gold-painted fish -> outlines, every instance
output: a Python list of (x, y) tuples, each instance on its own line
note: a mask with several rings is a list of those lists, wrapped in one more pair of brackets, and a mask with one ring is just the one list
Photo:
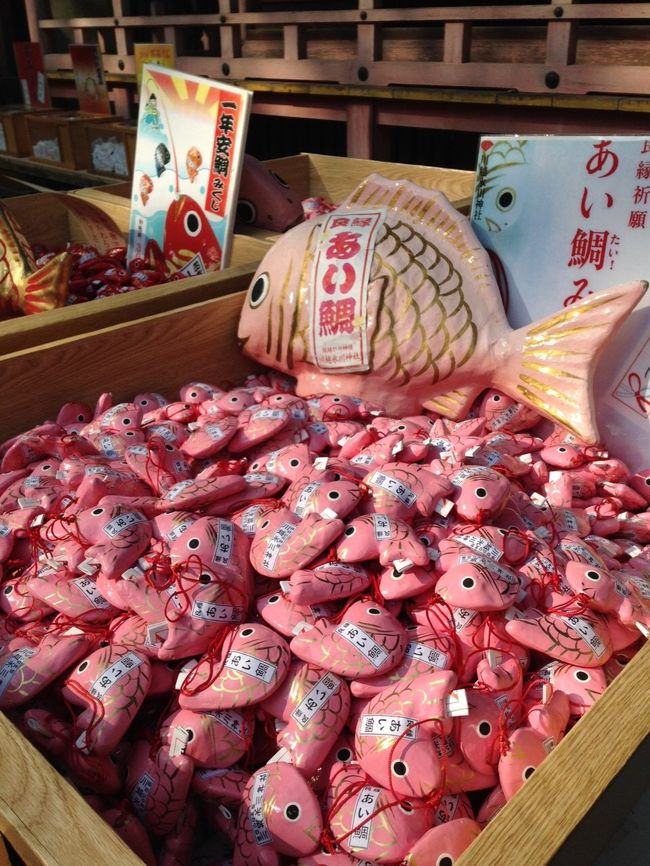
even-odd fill
[[(538, 322), (513, 331), (508, 325), (488, 258), (470, 226), (441, 193), (371, 174), (336, 211), (299, 225), (284, 234), (264, 257), (251, 283), (241, 314), (238, 336), (244, 352), (259, 361), (297, 377), (297, 394), (339, 393), (370, 399), (395, 416), (418, 414), (421, 406), (457, 420), (464, 417), (481, 390), (493, 386), (567, 427), (592, 444), (598, 440), (592, 394), (592, 374), (604, 343), (646, 292), (647, 282), (630, 282), (598, 293)], [(366, 213), (385, 208), (383, 221), (379, 221), (366, 291), (353, 290), (344, 258), (359, 243), (347, 236), (348, 245), (326, 246), (334, 236), (331, 217)], [(325, 369), (316, 362), (317, 340), (334, 335), (366, 340), (365, 370)], [(320, 293), (315, 288), (316, 259), (320, 259)], [(339, 351), (336, 363), (345, 363), (346, 353)], [(325, 238), (322, 225), (330, 220)], [(356, 233), (351, 220), (349, 234)], [(358, 270), (358, 260), (350, 259)]]

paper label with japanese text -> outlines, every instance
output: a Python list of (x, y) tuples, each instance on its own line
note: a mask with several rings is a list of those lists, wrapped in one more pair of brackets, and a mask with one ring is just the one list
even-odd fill
[(333, 673), (328, 673), (319, 679), (319, 680), (310, 690), (291, 714), (292, 718), (302, 727), (305, 727), (314, 716), (324, 705), (329, 699), (334, 694), (339, 690), (340, 685), (340, 681)]
[(272, 682), (277, 673), (277, 666), (270, 662), (264, 662), (243, 652), (231, 651), (228, 655), (225, 662), (225, 667), (238, 671), (268, 684)]
[(322, 223), (314, 257), (310, 283), (312, 319), (311, 332), (315, 362), (320, 369), (359, 372), (369, 370), (369, 341), (367, 325), (367, 296), (371, 265), (377, 236), (386, 216), (386, 209), (336, 210), (329, 214)]
[(408, 486), (392, 476), (380, 471), (375, 471), (369, 478), (367, 483), (373, 486), (379, 487), (387, 491), (397, 498), (407, 507), (411, 507), (417, 501), (417, 494)]
[(581, 617), (575, 615), (567, 617), (560, 617), (560, 619), (572, 628), (588, 645), (597, 657), (601, 657), (607, 648), (588, 621)]
[(382, 788), (371, 786), (366, 786), (358, 794), (354, 809), (352, 826), (355, 828), (353, 833), (349, 837), (348, 845), (353, 849), (358, 848), (367, 849), (369, 844), (372, 826), (372, 821), (371, 817), (376, 809), (377, 802), (381, 793)]
[(398, 716), (382, 715), (362, 715), (358, 727), (358, 732), (360, 736), (386, 736), (401, 737), (411, 740), (415, 740), (417, 735), (415, 725), (416, 719)]
[(264, 568), (270, 571), (274, 568), (280, 551), (285, 544), (297, 529), (297, 525), (289, 522), (284, 522), (274, 533), (268, 541), (262, 561)]
[(336, 628), (335, 633), (341, 636), (368, 659), (375, 668), (379, 668), (384, 663), (388, 656), (387, 651), (382, 648), (374, 639), (358, 626), (353, 623), (345, 622)]
[[(477, 179), (471, 215), (472, 225), (482, 244), (501, 264), (500, 290), (510, 325), (518, 328), (568, 308), (596, 292), (631, 281), (649, 279), (647, 248), (650, 238), (650, 135), (481, 136), (477, 168)], [(650, 440), (650, 296), (647, 292), (631, 315), (615, 329), (597, 368), (594, 389), (599, 433), (604, 444), (634, 470), (644, 468)], [(534, 241), (543, 236), (543, 245)]]
[(256, 844), (260, 846), (266, 845), (271, 843), (272, 839), (267, 826), (264, 814), (264, 802), (265, 792), (269, 776), (269, 772), (261, 772), (256, 775), (250, 794), (249, 818), (255, 839)]
[(421, 661), (430, 666), (440, 669), (444, 669), (448, 661), (448, 655), (434, 647), (417, 642), (410, 641), (407, 645), (405, 655), (416, 660)]
[(103, 671), (102, 675), (96, 679), (89, 691), (90, 695), (101, 700), (105, 695), (117, 682), (136, 668), (143, 664), (143, 659), (134, 652), (129, 652)]
[(37, 653), (37, 648), (22, 648), (13, 652), (9, 656), (0, 667), (0, 696), (3, 695), (16, 673), (21, 669), (27, 660)]

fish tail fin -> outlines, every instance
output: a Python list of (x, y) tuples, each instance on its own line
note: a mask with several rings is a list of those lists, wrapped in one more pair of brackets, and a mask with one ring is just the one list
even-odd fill
[(591, 445), (598, 442), (595, 408), (592, 400), (593, 378), (598, 359), (607, 341), (620, 323), (634, 308), (649, 286), (644, 280), (623, 284), (595, 293), (557, 313), (512, 332), (509, 343), (509, 363), (500, 363), (496, 370), (495, 385), (514, 399), (527, 404), (544, 416), (566, 427)]
[(72, 264), (72, 257), (67, 253), (62, 253), (51, 260), (45, 265), (29, 276), (20, 292), (20, 306), (26, 315), (60, 307), (64, 305), (68, 292), (68, 281)]

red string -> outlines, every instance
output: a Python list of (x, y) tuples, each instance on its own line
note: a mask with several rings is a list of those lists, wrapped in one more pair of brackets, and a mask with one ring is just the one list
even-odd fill
[[(214, 638), (201, 660), (188, 674), (181, 686), (180, 691), (183, 695), (190, 697), (208, 689), (222, 671), (230, 649), (234, 641), (237, 631), (237, 625), (224, 625), (223, 629)], [(197, 677), (200, 669), (204, 663), (208, 664), (209, 671), (204, 681), (192, 686), (193, 682)], [(221, 660), (218, 666), (214, 663), (221, 652)], [(226, 648), (226, 640), (230, 641)]]

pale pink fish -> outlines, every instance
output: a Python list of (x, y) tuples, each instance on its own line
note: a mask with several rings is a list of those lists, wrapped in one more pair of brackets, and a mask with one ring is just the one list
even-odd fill
[(617, 571), (609, 572), (605, 567), (595, 567), (589, 563), (574, 561), (569, 561), (565, 568), (565, 579), (571, 590), (589, 605), (591, 609), (606, 613), (614, 613), (620, 608), (625, 599), (629, 597), (631, 591), (627, 588), (625, 580), (618, 576)]
[(182, 754), (172, 755), (166, 746), (155, 750), (147, 740), (141, 740), (136, 743), (129, 763), (126, 790), (133, 810), (153, 836), (165, 836), (173, 830), (184, 808), (193, 778), (194, 764), (190, 758)]
[(382, 597), (387, 600), (407, 599), (433, 588), (436, 584), (438, 577), (432, 567), (428, 570), (418, 566), (414, 566), (403, 571), (399, 571), (395, 566), (390, 566), (381, 572), (379, 580), (379, 591)]
[(510, 482), (505, 476), (494, 470), (484, 466), (471, 466), (465, 465), (450, 473), (449, 479), (454, 487), (454, 494), (450, 497), (454, 500), (456, 513), (465, 521), (481, 525), (491, 522), (498, 517), (506, 505), (510, 492)]
[(526, 724), (542, 736), (547, 747), (554, 748), (564, 735), (570, 720), (571, 710), (568, 696), (560, 691), (553, 691), (549, 699), (534, 704), (528, 708)]
[(153, 409), (160, 408), (168, 404), (169, 401), (162, 395), (156, 392), (142, 392), (135, 395), (132, 402), (142, 410), (143, 414), (145, 414)]
[(464, 760), (449, 760), (446, 766), (445, 788), (447, 792), (452, 793), (479, 791), (494, 787), (500, 781), (496, 770), (487, 773), (483, 773), (475, 769)]
[(516, 641), (531, 649), (546, 653), (553, 659), (587, 667), (596, 667), (604, 665), (609, 659), (613, 651), (612, 642), (607, 625), (595, 612), (583, 612), (579, 614), (540, 614), (533, 610), (530, 616), (517, 617), (506, 623), (506, 631)]
[[(542, 666), (537, 672), (536, 677), (550, 684), (555, 692), (559, 692), (567, 695), (571, 716), (582, 717), (603, 694), (607, 686), (606, 671), (600, 667), (582, 667), (557, 661), (553, 661)], [(529, 690), (530, 698), (535, 701), (541, 700), (543, 694), (541, 684)]]
[[(380, 469), (384, 464), (393, 462), (396, 456), (401, 456), (402, 446), (402, 440), (399, 433), (390, 433), (384, 437), (363, 447), (353, 456), (349, 456), (350, 465), (361, 471), (363, 468), (366, 472), (372, 469)], [(352, 441), (342, 448), (343, 453), (351, 455), (357, 443)]]
[(354, 736), (349, 726), (344, 729), (330, 750), (328, 755), (317, 772), (311, 778), (312, 787), (319, 797), (324, 793), (328, 786), (332, 767), (336, 764), (348, 764), (355, 760), (354, 749)]
[(357, 723), (355, 737), (355, 752), (362, 769), (381, 786), (402, 797), (427, 797), (444, 782), (444, 761), (438, 758), (432, 740), (432, 735), (443, 736), (452, 732), (453, 722), (450, 707), (450, 696), (457, 682), (457, 676), (452, 670), (429, 672), (412, 679), (389, 686), (371, 698)]
[(288, 481), (292, 481), (299, 477), (302, 473), (309, 470), (312, 466), (314, 455), (306, 444), (292, 444), (276, 451), (270, 451), (261, 455), (249, 464), (249, 471), (254, 473), (263, 472), (271, 472), (282, 477)]
[(386, 462), (378, 469), (373, 470), (364, 477), (363, 482), (368, 488), (368, 496), (361, 508), (366, 513), (385, 513), (392, 517), (410, 522), (416, 515), (427, 517), (436, 509), (443, 506), (445, 497), (453, 493), (454, 487), (445, 477), (436, 475), (421, 466), (410, 466), (400, 462)]
[(0, 709), (7, 709), (23, 705), (31, 700), (81, 658), (88, 654), (94, 642), (94, 637), (74, 628), (65, 630), (55, 628), (46, 632), (36, 644), (23, 638), (9, 639), (1, 644), (0, 657)]
[(218, 500), (206, 507), (205, 512), (211, 515), (232, 515), (244, 508), (251, 502), (277, 497), (286, 485), (286, 480), (280, 476), (268, 472), (258, 471), (247, 472), (242, 476), (247, 484), (242, 491)]
[(352, 603), (345, 611), (339, 623), (321, 619), (310, 629), (305, 630), (291, 640), (290, 648), (293, 654), (306, 661), (343, 676), (352, 678), (382, 674), (394, 668), (402, 659), (408, 642), (405, 630), (396, 618), (386, 610), (377, 606), (371, 601), (360, 600)]
[(244, 756), (252, 741), (254, 720), (250, 711), (233, 709), (222, 711), (196, 712), (186, 709), (177, 709), (161, 723), (160, 734), (161, 743), (167, 746), (172, 754), (181, 753), (192, 759), (196, 767), (205, 768), (229, 768)]
[[(50, 563), (44, 562), (35, 573), (31, 573), (23, 585), (36, 598), (45, 603), (45, 610), (52, 608), (72, 618), (82, 618), (84, 622), (91, 623), (107, 622), (117, 615), (117, 610), (102, 595), (95, 581), (91, 576), (71, 574), (63, 563), (57, 570), (53, 567), (55, 560)], [(5, 584), (0, 595), (0, 609), (4, 609), (3, 598), (9, 584)], [(38, 604), (34, 604), (34, 610), (36, 614), (43, 611)]]
[(474, 811), (470, 800), (468, 796), (462, 792), (454, 794), (444, 794), (441, 798), (435, 810), (434, 821), (434, 826), (438, 826), (455, 820), (461, 818), (474, 818)]
[(323, 826), (320, 806), (308, 783), (296, 768), (286, 762), (277, 762), (263, 767), (254, 773), (245, 788), (239, 813), (233, 861), (233, 866), (265, 866), (279, 863), (278, 855), (297, 857), (310, 854), (317, 850)]
[(364, 858), (374, 864), (398, 864), (432, 824), (432, 810), (423, 800), (402, 798), (398, 800), (390, 791), (377, 785), (357, 764), (334, 764), (331, 771), (326, 804), (329, 812), (335, 806), (329, 822), (329, 835), (342, 849), (357, 858)]
[(92, 411), (87, 404), (80, 402), (69, 402), (62, 405), (57, 415), (56, 423), (65, 428), (67, 433), (79, 432), (85, 424), (89, 423), (92, 418)]
[(357, 506), (363, 497), (363, 489), (356, 481), (343, 478), (331, 470), (325, 470), (321, 472), (312, 472), (293, 481), (283, 496), (283, 501), (292, 512), (301, 518), (312, 512), (324, 514), (330, 518), (346, 518)]
[(485, 556), (468, 550), (458, 557), (457, 563), (442, 574), (436, 585), (436, 592), (448, 603), (458, 607), (463, 607), (483, 611), (498, 611), (507, 610), (517, 599), (520, 589), (520, 581), (516, 571)]
[(378, 676), (356, 677), (351, 684), (351, 692), (355, 697), (370, 698), (389, 686), (407, 682), (432, 671), (451, 669), (454, 657), (453, 640), (439, 629), (433, 629), (428, 625), (418, 625), (414, 624), (406, 627), (408, 642), (403, 658), (397, 666), (387, 673)]
[(510, 800), (531, 776), (535, 770), (543, 761), (552, 748), (552, 744), (535, 730), (531, 728), (524, 727), (516, 730), (510, 737), (508, 741), (508, 750), (500, 758), (498, 768), (499, 781), (506, 800)]
[(282, 583), (283, 590), (289, 599), (296, 604), (316, 604), (320, 602), (344, 599), (366, 589), (370, 584), (370, 576), (366, 568), (361, 565), (354, 565), (333, 560), (323, 562), (308, 569), (299, 569), (292, 574), (289, 580)]
[(350, 695), (347, 683), (332, 673), (308, 664), (302, 664), (292, 669), (293, 677), (290, 690), (291, 701), (284, 718), (287, 723), (277, 735), (277, 744), (283, 752), (283, 760), (287, 760), (308, 778), (321, 767), (338, 738), (346, 723), (350, 708)]
[(125, 450), (124, 458), (125, 462), (140, 479), (148, 485), (155, 494), (162, 495), (178, 482), (190, 478), (190, 467), (183, 453), (170, 443), (159, 444), (150, 442), (146, 444), (131, 446)]
[(467, 464), (488, 467), (500, 471), (509, 478), (522, 478), (530, 473), (530, 465), (497, 448), (482, 444), (466, 454), (463, 461)]
[(491, 430), (504, 430), (515, 432), (528, 429), (536, 425), (540, 419), (540, 415), (529, 406), (519, 402), (505, 394), (490, 388), (484, 394), (478, 409), (478, 415), (485, 417), (487, 428)]
[[(158, 866), (148, 833), (144, 826), (137, 816), (133, 814), (125, 808), (116, 807), (99, 812), (103, 820), (113, 828), (117, 834), (147, 866)], [(146, 203), (143, 196), (143, 203)]]
[(280, 686), (288, 671), (290, 660), (289, 647), (283, 638), (267, 626), (259, 623), (249, 624), (245, 623), (229, 631), (215, 654), (204, 656), (191, 671), (181, 687), (179, 705), (197, 712), (245, 707), (261, 702)]
[(329, 519), (311, 511), (302, 520), (286, 508), (263, 510), (258, 517), (256, 533), (250, 547), (250, 560), (256, 571), (265, 576), (281, 578), (288, 577), (295, 571), (306, 567), (334, 542), (341, 534), (344, 528), (344, 522), (338, 519)]
[(162, 420), (158, 422), (153, 422), (147, 425), (143, 425), (143, 428), (147, 442), (162, 441), (180, 447), (188, 437), (189, 435), (186, 425), (174, 420)]
[(446, 539), (440, 541), (439, 546), (440, 553), (439, 566), (444, 572), (456, 563), (458, 555), (473, 551), (509, 566), (517, 566), (525, 560), (529, 553), (531, 543), (529, 539), (522, 537), (520, 533), (510, 531), (500, 527), (483, 525), (479, 527), (468, 526), (456, 528)]
[(229, 584), (235, 588), (231, 594), (234, 604), (246, 609), (252, 593), (252, 573), (249, 557), (250, 543), (245, 533), (231, 521), (221, 517), (205, 516), (192, 521), (188, 528), (180, 534), (176, 529), (173, 538), (169, 537), (169, 556), (173, 571), (176, 576), (195, 580), (207, 584), (206, 578), (201, 575), (206, 571), (217, 578), (216, 583)]
[(429, 829), (409, 851), (403, 861), (404, 866), (426, 866), (426, 864), (437, 864), (437, 866), (451, 866), (471, 844), (481, 831), (481, 826), (470, 817), (459, 817)]
[(478, 812), (477, 821), (482, 829), (499, 813), (506, 803), (506, 799), (500, 785), (496, 785), (483, 802)]
[(142, 444), (145, 440), (144, 434), (141, 430), (129, 429), (123, 432), (105, 431), (101, 431), (87, 436), (87, 440), (98, 454), (103, 457), (112, 461), (119, 461), (123, 460), (126, 449), (131, 445)]
[(460, 751), (468, 765), (478, 773), (489, 774), (496, 770), (499, 758), (499, 737), (508, 727), (512, 728), (513, 711), (506, 696), (492, 695), (487, 691), (482, 691), (474, 688), (467, 690), (469, 714), (458, 719), (458, 731)]
[(205, 416), (206, 420), (197, 429), (191, 432), (180, 448), (185, 454), (194, 458), (205, 458), (217, 453), (228, 445), (238, 429), (237, 420), (234, 416), (225, 415), (221, 418), (214, 418), (210, 416)]
[(336, 605), (326, 602), (310, 605), (298, 605), (291, 601), (281, 592), (276, 591), (257, 597), (255, 604), (258, 613), (264, 621), (285, 637), (291, 638), (307, 626), (312, 626), (321, 618), (331, 619), (337, 611)]
[(9, 622), (16, 625), (40, 621), (50, 615), (54, 609), (59, 609), (38, 594), (34, 590), (32, 569), (28, 569), (23, 575), (10, 578), (3, 583), (0, 592), (0, 613), (5, 614)]
[(113, 432), (122, 435), (125, 431), (140, 428), (143, 417), (142, 407), (135, 404), (126, 402), (113, 405), (98, 414), (81, 430), (81, 435), (87, 438), (102, 432)]
[(323, 394), (319, 396), (310, 398), (308, 402), (311, 418), (316, 421), (331, 421), (336, 419), (349, 420), (354, 420), (360, 417), (361, 408), (363, 404), (360, 399), (345, 395), (339, 395)]
[(611, 642), (612, 652), (618, 652), (627, 648), (635, 644), (640, 633), (639, 625), (645, 628), (647, 627), (638, 618), (634, 620), (634, 625), (629, 625), (624, 623), (622, 618), (617, 615), (605, 614), (595, 614), (605, 623)]
[(226, 393), (222, 388), (213, 384), (198, 381), (196, 382), (191, 382), (183, 386), (179, 389), (179, 396), (181, 401), (200, 404), (208, 400), (212, 400)]
[(75, 721), (75, 747), (88, 754), (107, 755), (119, 744), (137, 714), (148, 693), (151, 677), (151, 666), (147, 657), (141, 653), (116, 644), (96, 649), (69, 674), (62, 687), (62, 695), (74, 705), (82, 707), (82, 711)]
[[(601, 292), (541, 321), (512, 332), (499, 301), (499, 292), (487, 253), (481, 247), (467, 220), (454, 210), (443, 195), (404, 180), (397, 182), (371, 174), (339, 207), (355, 215), (363, 208), (385, 206), (388, 212), (379, 226), (366, 292), (367, 368), (360, 373), (334, 369), (319, 371), (313, 347), (312, 329), (316, 320), (313, 295), (299, 279), (316, 253), (326, 215), (295, 227), (281, 237), (263, 259), (253, 277), (241, 317), (238, 334), (243, 350), (256, 360), (297, 377), (297, 394), (328, 392), (371, 397), (396, 417), (417, 413), (422, 406), (454, 418), (465, 417), (480, 392), (491, 385), (553, 420), (558, 420), (594, 442), (598, 439), (589, 385), (600, 347), (643, 296), (647, 284), (638, 281)], [(336, 255), (335, 273), (342, 276), (342, 261), (360, 249), (358, 234), (351, 227), (330, 240), (329, 255)], [(570, 354), (572, 379), (550, 351), (559, 349)]]
[(77, 487), (75, 509), (92, 508), (100, 504), (105, 505), (104, 501), (118, 496), (124, 506), (128, 503), (133, 504), (133, 499), (144, 499), (151, 498), (153, 494), (150, 487), (130, 471), (122, 471), (112, 468), (105, 473), (89, 467), (87, 473)]
[(0, 564), (4, 563), (11, 555), (15, 544), (18, 540), (26, 536), (35, 519), (44, 512), (40, 506), (28, 506), (30, 507), (0, 513)]
[(257, 406), (244, 410), (237, 416), (238, 428), (234, 436), (230, 439), (228, 446), (231, 453), (236, 454), (243, 453), (264, 442), (271, 439), (289, 427), (290, 419), (289, 412), (282, 408), (272, 408), (265, 406)]
[[(141, 555), (147, 550), (151, 536), (151, 524), (144, 514), (136, 509), (121, 505), (106, 507), (99, 505), (92, 508), (84, 509), (74, 516), (74, 540), (78, 539), (83, 542), (83, 551), (85, 558), (96, 561), (103, 576), (108, 579), (119, 578), (126, 569), (132, 566)], [(77, 567), (78, 563), (68, 560), (69, 568)]]
[(379, 513), (353, 518), (349, 523), (337, 545), (336, 552), (337, 558), (344, 562), (360, 562), (378, 558), (382, 566), (394, 565), (399, 568), (406, 563), (405, 568), (414, 565), (425, 567), (431, 562), (427, 549), (417, 538), (412, 528), (404, 521)]
[(278, 393), (269, 396), (262, 400), (259, 406), (270, 409), (277, 408), (283, 408), (289, 415), (289, 421), (288, 428), (294, 430), (300, 430), (309, 420), (309, 408), (306, 401), (301, 399), (292, 393)]
[(208, 506), (217, 500), (238, 493), (246, 487), (246, 483), (240, 475), (227, 475), (215, 478), (203, 480), (189, 479), (179, 482), (166, 491), (160, 499), (160, 511), (195, 510)]
[(145, 428), (150, 425), (162, 422), (169, 421), (177, 422), (183, 424), (188, 424), (195, 421), (199, 415), (200, 409), (198, 404), (182, 401), (173, 401), (150, 411), (142, 418), (142, 424)]
[(195, 771), (192, 783), (192, 790), (207, 801), (217, 801), (226, 805), (237, 806), (241, 801), (244, 789), (249, 779), (251, 774), (245, 770), (237, 767), (228, 768), (200, 768)]

